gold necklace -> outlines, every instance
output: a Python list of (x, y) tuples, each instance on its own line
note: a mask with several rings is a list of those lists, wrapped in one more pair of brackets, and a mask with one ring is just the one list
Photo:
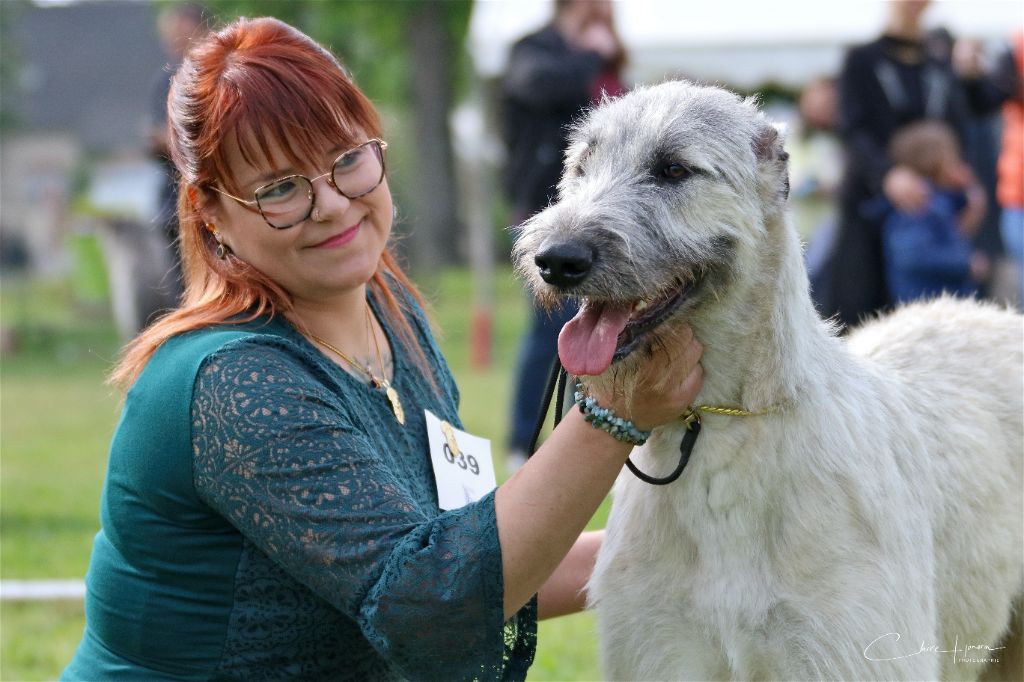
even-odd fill
[[(397, 391), (386, 378), (386, 373), (376, 333), (372, 334), (381, 373), (380, 377), (376, 376), (370, 367), (357, 362), (342, 351), (324, 339), (310, 332), (310, 338), (334, 353), (355, 369), (365, 374), (369, 379), (370, 384), (376, 389), (381, 390), (387, 398), (398, 422), (404, 426), (405, 420), (404, 410)], [(367, 336), (371, 336), (371, 326), (369, 306), (366, 306), (366, 320)]]

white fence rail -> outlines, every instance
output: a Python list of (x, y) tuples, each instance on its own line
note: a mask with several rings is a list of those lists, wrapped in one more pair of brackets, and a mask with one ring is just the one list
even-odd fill
[(85, 594), (85, 586), (83, 580), (2, 580), (0, 584), (0, 600), (6, 601), (11, 600), (35, 601), (69, 599), (83, 599)]

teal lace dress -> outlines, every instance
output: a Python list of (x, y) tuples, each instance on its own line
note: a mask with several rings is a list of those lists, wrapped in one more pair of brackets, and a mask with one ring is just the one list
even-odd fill
[(457, 390), (419, 309), (410, 314), (440, 391), (402, 356), (397, 341), (385, 327), (395, 351), (395, 385), (405, 405), (406, 427), (399, 426), (384, 396), (339, 368), (281, 319), (199, 331), (171, 339), (154, 355), (128, 396), (112, 445), (101, 507), (102, 529), (96, 537), (87, 579), (86, 628), (81, 644), (63, 675), (65, 679), (393, 680), (523, 679), (534, 655), (536, 631), (535, 600), (505, 623), (501, 560), (492, 494), (455, 511), (439, 511), (427, 446), (423, 409), (458, 425)]

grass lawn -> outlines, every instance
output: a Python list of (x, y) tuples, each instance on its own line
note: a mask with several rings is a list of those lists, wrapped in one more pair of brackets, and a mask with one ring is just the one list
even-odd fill
[[(0, 359), (0, 576), (4, 579), (81, 579), (86, 569), (93, 536), (98, 529), (98, 507), (108, 444), (118, 416), (119, 398), (102, 380), (118, 350), (108, 313), (94, 303), (76, 303), (68, 284), (6, 281), (0, 289), (0, 321), (5, 329), (15, 329), (15, 348)], [(472, 369), (469, 364), (469, 317), (472, 288), (467, 271), (449, 270), (419, 281), (433, 308), (442, 347), (457, 378), (462, 396), (461, 415), (468, 431), (491, 439), (497, 470), (501, 471), (511, 390), (511, 376), (519, 340), (526, 318), (526, 304), (519, 286), (505, 270), (496, 280), (493, 362), (487, 370)], [(45, 602), (0, 602), (0, 680), (43, 680), (56, 678), (76, 647), (84, 622), (79, 600)], [(598, 680), (593, 616), (587, 613), (541, 623), (537, 656), (529, 680)], [(600, 510), (591, 527), (603, 526), (607, 505)]]

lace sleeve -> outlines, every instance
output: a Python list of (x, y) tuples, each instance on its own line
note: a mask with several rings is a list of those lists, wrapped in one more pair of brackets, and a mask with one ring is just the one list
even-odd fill
[[(207, 359), (197, 375), (191, 411), (195, 485), (201, 497), (288, 573), (359, 624), (368, 642), (411, 679), (496, 679), (526, 675), (512, 672), (524, 641), (514, 622), (503, 624), (501, 555), (496, 530), (493, 494), (463, 508), (443, 513), (413, 496), (396, 467), (394, 453), (382, 452), (381, 442), (403, 448), (401, 432), (374, 439), (387, 425), (354, 425), (352, 406), (310, 365), (286, 349), (244, 341), (233, 343)], [(533, 613), (523, 612), (531, 631)]]

